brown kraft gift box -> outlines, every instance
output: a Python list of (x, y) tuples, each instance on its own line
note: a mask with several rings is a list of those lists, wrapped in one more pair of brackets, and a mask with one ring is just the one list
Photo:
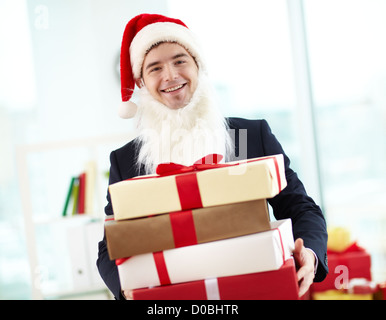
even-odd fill
[(255, 200), (231, 204), (157, 215), (150, 217), (117, 221), (112, 219), (105, 222), (105, 230), (109, 255), (111, 260), (128, 257), (144, 253), (153, 252), (179, 247), (229, 238), (270, 230), (269, 218), (266, 199)]

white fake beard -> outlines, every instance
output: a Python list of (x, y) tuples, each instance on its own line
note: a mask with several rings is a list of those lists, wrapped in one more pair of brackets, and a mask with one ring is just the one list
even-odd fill
[(198, 81), (198, 85), (189, 104), (182, 108), (174, 110), (169, 108), (152, 97), (144, 85), (139, 91), (139, 97), (137, 118), (139, 134), (136, 140), (140, 147), (137, 163), (139, 168), (144, 165), (146, 174), (154, 174), (158, 164), (172, 162), (186, 165), (190, 165), (207, 155), (215, 153), (223, 155), (223, 160), (228, 161), (231, 157), (232, 141), (227, 130), (227, 124), (213, 100), (213, 90), (206, 76), (201, 74)]

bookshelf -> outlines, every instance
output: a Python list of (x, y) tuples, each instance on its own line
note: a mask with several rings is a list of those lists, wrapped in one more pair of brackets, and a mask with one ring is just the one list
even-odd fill
[[(71, 298), (78, 299), (84, 297), (111, 298), (110, 294), (99, 276), (96, 266), (97, 250), (98, 243), (103, 237), (104, 210), (108, 180), (104, 174), (109, 168), (109, 153), (134, 138), (134, 133), (106, 136), (99, 136), (79, 139), (23, 145), (18, 146), (16, 150), (16, 157), (26, 245), (28, 256), (32, 299), (52, 299)], [(82, 214), (63, 216), (63, 208), (70, 183), (71, 175), (76, 174), (84, 168), (84, 163), (94, 162), (96, 168), (93, 211)]]

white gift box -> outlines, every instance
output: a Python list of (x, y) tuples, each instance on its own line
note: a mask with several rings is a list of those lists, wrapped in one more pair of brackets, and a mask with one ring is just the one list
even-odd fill
[(117, 261), (118, 269), (122, 290), (141, 288), (219, 277), (261, 272), (279, 269), (287, 259), (291, 257), (294, 246), (294, 241), (292, 231), (292, 224), (290, 219), (279, 220), (271, 223), (271, 230), (253, 234), (184, 247), (167, 250), (161, 252), (141, 254)]

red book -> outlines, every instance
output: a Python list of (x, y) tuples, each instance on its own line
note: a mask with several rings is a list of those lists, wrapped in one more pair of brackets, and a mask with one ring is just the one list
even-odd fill
[(76, 213), (83, 214), (85, 213), (85, 202), (86, 184), (86, 175), (85, 173), (81, 173), (79, 177), (79, 189), (78, 208), (78, 212)]
[(142, 289), (137, 289), (133, 290), (133, 299), (136, 300), (295, 300), (299, 299), (298, 294), (298, 285), (294, 261), (292, 258), (287, 260), (280, 269), (271, 271), (217, 278), (175, 284)]

